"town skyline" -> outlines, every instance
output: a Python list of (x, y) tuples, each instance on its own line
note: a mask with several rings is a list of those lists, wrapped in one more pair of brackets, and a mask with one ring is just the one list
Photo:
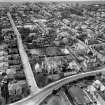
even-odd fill
[(79, 2), (84, 1), (82, 2), (87, 1), (85, 2), (92, 1), (97, 1), (95, 2), (100, 1), (105, 1), (105, 0), (58, 0), (60, 1), (54, 0), (0, 0), (0, 2), (37, 2), (44, 1), (42, 2), (46, 1), (44, 2), (49, 1), (58, 1), (56, 2), (65, 1), (69, 1), (76, 2), (74, 1)]

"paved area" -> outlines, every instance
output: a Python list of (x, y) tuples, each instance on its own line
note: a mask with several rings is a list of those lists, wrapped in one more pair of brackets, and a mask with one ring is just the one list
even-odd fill
[(39, 105), (40, 103), (41, 102), (49, 95), (53, 92), (51, 91), (54, 90), (55, 88), (55, 90), (64, 85), (65, 84), (66, 84), (74, 80), (78, 80), (77, 79), (85, 77), (90, 75), (94, 75), (99, 72), (105, 73), (105, 69), (100, 69), (102, 70), (93, 71), (85, 73), (83, 73), (71, 76), (64, 78), (58, 81), (54, 82), (53, 83), (48, 85), (42, 89), (41, 88), (40, 92), (36, 93), (38, 94), (31, 95), (28, 97), (24, 99), (19, 102), (13, 103), (15, 104), (9, 104), (12, 105)]
[(30, 87), (31, 93), (37, 93), (39, 90), (39, 88), (38, 88), (33, 74), (29, 61), (28, 57), (23, 46), (21, 36), (16, 27), (10, 13), (7, 13), (8, 16), (12, 25), (14, 32), (15, 33), (17, 38), (18, 46), (19, 51), (23, 65), (24, 69), (24, 72), (26, 76), (27, 81)]

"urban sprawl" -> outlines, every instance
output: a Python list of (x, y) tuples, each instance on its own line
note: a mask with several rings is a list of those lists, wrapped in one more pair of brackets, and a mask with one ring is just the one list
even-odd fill
[[(79, 76), (75, 81), (72, 77), (73, 81), (65, 84), (62, 82), (63, 85), (57, 89), (53, 90), (51, 94), (48, 95), (39, 105), (105, 105), (105, 74), (101, 72), (105, 70), (105, 4), (95, 4), (97, 3), (89, 4), (83, 4), (67, 2), (39, 2), (31, 3), (27, 2), (21, 3), (11, 3), (13, 2), (0, 6), (0, 86), (1, 90), (0, 95), (0, 101), (2, 105), (13, 103), (27, 97), (31, 94), (41, 90), (42, 89), (55, 83), (62, 81), (68, 77)], [(81, 78), (79, 77), (86, 74), (90, 74)]]

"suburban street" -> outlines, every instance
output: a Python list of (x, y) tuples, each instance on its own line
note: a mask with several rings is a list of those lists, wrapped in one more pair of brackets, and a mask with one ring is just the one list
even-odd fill
[(10, 13), (7, 13), (8, 16), (12, 25), (15, 35), (16, 33), (17, 38), (18, 46), (21, 57), (21, 59), (23, 64), (24, 70), (28, 84), (29, 84), (31, 91), (31, 93), (37, 93), (39, 90), (39, 88), (38, 88), (33, 75), (31, 68), (29, 63), (28, 58), (23, 46), (20, 33), (18, 31), (13, 21)]
[(105, 1), (87, 1), (71, 1), (59, 1), (50, 2), (46, 1), (36, 2), (38, 1), (33, 2), (24, 0), (24, 2), (19, 2), (14, 0), (14, 2), (2, 2), (0, 1), (0, 100), (0, 105), (104, 105), (105, 103)]
[(57, 89), (65, 84), (66, 84), (73, 81), (73, 80), (77, 80), (77, 79), (86, 77), (87, 76), (96, 75), (96, 73), (100, 73), (100, 72), (104, 74), (105, 74), (105, 69), (101, 69), (103, 70), (98, 70), (90, 72), (84, 73), (79, 74), (68, 77), (65, 78), (55, 82), (47, 86), (39, 91), (38, 93), (30, 95), (30, 96), (25, 99), (24, 99), (19, 102), (11, 104), (9, 105), (39, 105), (41, 101), (42, 102), (50, 93), (51, 95), (52, 91)]

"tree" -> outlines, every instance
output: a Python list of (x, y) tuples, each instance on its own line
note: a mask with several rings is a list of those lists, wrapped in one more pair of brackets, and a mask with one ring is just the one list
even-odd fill
[(28, 28), (22, 28), (19, 30), (22, 36), (23, 41), (29, 34), (30, 32), (30, 29)]

